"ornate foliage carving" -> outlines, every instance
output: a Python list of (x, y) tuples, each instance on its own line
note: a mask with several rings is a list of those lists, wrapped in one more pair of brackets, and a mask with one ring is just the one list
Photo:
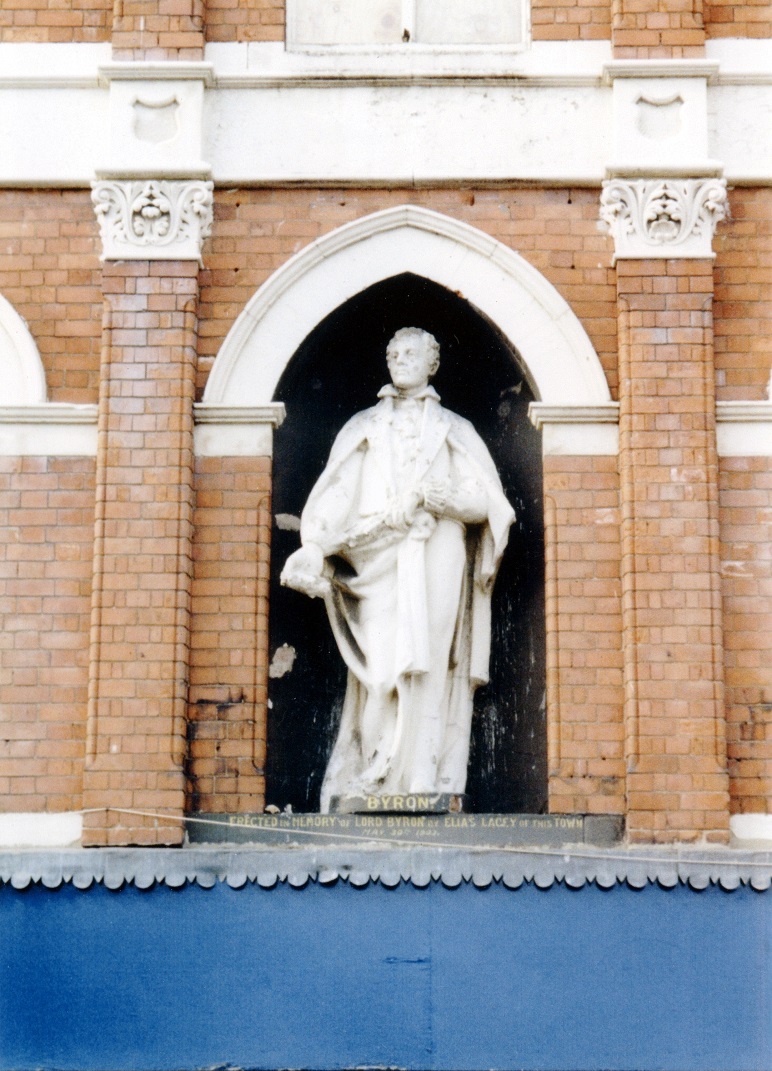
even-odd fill
[(725, 179), (710, 178), (706, 179), (611, 180), (604, 183), (600, 201), (600, 216), (615, 240), (616, 258), (641, 258), (660, 257), (675, 258), (708, 257), (712, 255), (711, 244), (716, 225), (727, 216), (728, 210)]
[(200, 259), (201, 243), (210, 234), (212, 219), (213, 185), (211, 181), (191, 180), (186, 181), (154, 180), (129, 181), (105, 180), (93, 183), (92, 199), (100, 226), (103, 248), (103, 259)]

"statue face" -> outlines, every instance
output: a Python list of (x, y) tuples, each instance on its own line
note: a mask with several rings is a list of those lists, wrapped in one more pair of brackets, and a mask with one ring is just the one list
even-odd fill
[(387, 364), (393, 384), (399, 390), (408, 391), (425, 387), (434, 371), (434, 357), (428, 345), (420, 336), (409, 336), (391, 342), (387, 352)]

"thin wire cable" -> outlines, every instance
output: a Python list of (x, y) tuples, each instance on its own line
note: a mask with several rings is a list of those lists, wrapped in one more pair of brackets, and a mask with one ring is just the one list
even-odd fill
[[(378, 835), (377, 843), (385, 842), (403, 847), (432, 848), (459, 850), (475, 853), (495, 851), (513, 854), (540, 855), (549, 857), (580, 858), (615, 861), (632, 860), (643, 863), (674, 864), (697, 862), (713, 865), (738, 865), (732, 859), (707, 858), (700, 860), (651, 855), (638, 855), (635, 848), (618, 849), (615, 853), (606, 849), (588, 850), (576, 849), (572, 846), (565, 848), (487, 844), (466, 845), (414, 840), (407, 842), (401, 838)], [(233, 830), (251, 828), (213, 819), (207, 819), (112, 807), (89, 808), (76, 812), (82, 815), (100, 812), (107, 812), (172, 821), (215, 826)], [(278, 827), (274, 829), (261, 827), (267, 833), (298, 835), (331, 839), (330, 832)], [(350, 834), (335, 831), (332, 836), (336, 840), (344, 839), (360, 843), (374, 843), (374, 837), (366, 835)], [(766, 861), (744, 860), (742, 866), (772, 868), (772, 860)], [(711, 852), (710, 848), (691, 848), (677, 844), (676, 850), (704, 851)]]

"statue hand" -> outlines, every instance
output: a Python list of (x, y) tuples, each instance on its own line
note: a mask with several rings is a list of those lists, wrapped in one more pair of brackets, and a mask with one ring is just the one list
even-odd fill
[(447, 508), (450, 495), (450, 485), (446, 482), (427, 482), (422, 489), (422, 495), (424, 508), (435, 516), (441, 516)]
[(418, 492), (412, 491), (404, 494), (394, 503), (389, 512), (387, 522), (389, 526), (406, 533), (412, 524), (421, 503), (422, 497)]
[(308, 543), (301, 547), (288, 558), (281, 573), (280, 582), (283, 586), (288, 586), (311, 597), (324, 597), (330, 590), (330, 581), (324, 574), (325, 560), (323, 552), (319, 546), (313, 543)]

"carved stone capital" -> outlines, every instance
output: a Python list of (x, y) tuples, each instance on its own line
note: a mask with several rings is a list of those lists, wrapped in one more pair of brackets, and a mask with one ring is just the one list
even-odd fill
[(199, 180), (100, 180), (92, 184), (92, 200), (100, 227), (103, 249), (102, 260), (201, 260), (201, 243), (211, 232), (213, 195), (213, 182)]
[(615, 240), (615, 259), (681, 258), (712, 258), (712, 238), (717, 224), (728, 216), (728, 207), (725, 180), (716, 178), (701, 179), (616, 179), (604, 182), (600, 202), (600, 217)]

